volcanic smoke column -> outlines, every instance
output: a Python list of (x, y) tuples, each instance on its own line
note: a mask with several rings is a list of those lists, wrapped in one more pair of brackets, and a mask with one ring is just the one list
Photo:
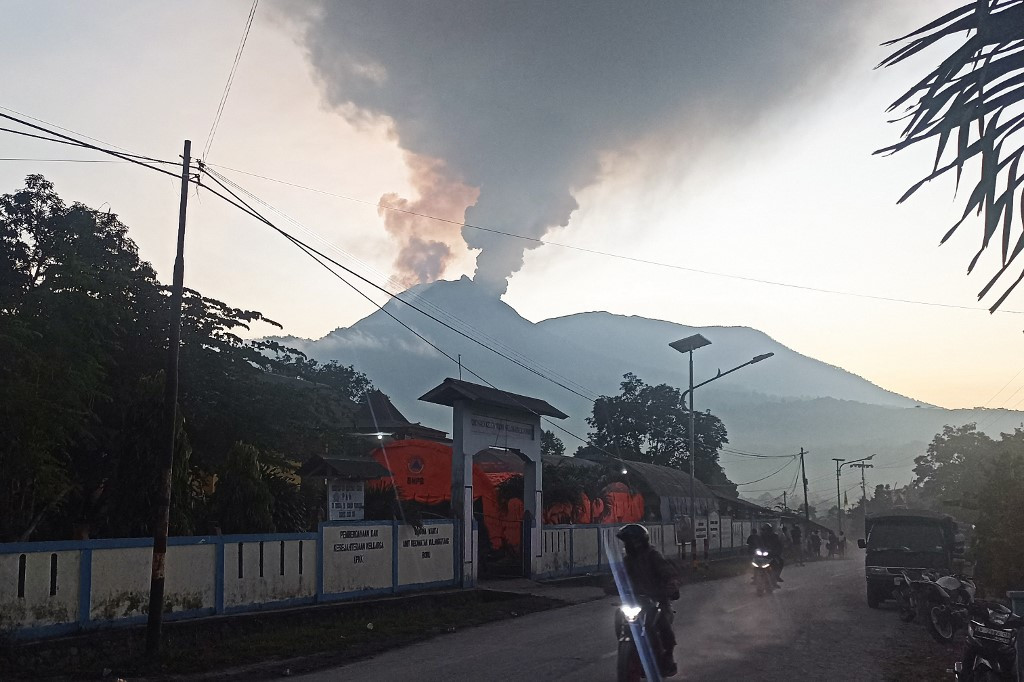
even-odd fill
[[(353, 120), (385, 116), (409, 158), (415, 186), (423, 193), (414, 205), (392, 196), (385, 201), (455, 215), (465, 208), (465, 222), (528, 237), (522, 240), (463, 227), (462, 236), (468, 246), (479, 250), (475, 280), (499, 295), (506, 291), (508, 277), (522, 267), (524, 254), (552, 227), (566, 225), (578, 205), (572, 193), (595, 181), (602, 156), (642, 143), (647, 155), (676, 153), (683, 139), (687, 158), (716, 144), (729, 144), (779, 102), (793, 102), (794, 92), (813, 93), (818, 80), (834, 77), (832, 66), (874, 0), (863, 3), (787, 0), (771, 2), (622, 2), (579, 0), (518, 0), (512, 2), (369, 0), (281, 5), (278, 12), (298, 22), (310, 60), (329, 105)], [(440, 276), (458, 241), (455, 232), (417, 220), (385, 216), (387, 229), (399, 241), (398, 271), (404, 281), (423, 281)]]

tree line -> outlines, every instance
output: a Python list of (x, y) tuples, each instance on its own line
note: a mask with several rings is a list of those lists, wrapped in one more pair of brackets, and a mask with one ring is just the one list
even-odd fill
[[(170, 312), (168, 287), (161, 285), (117, 216), (76, 203), (67, 206), (44, 176), (30, 175), (23, 188), (0, 199), (0, 541), (149, 535), (152, 527), (158, 452), (164, 442), (160, 428)], [(173, 534), (204, 533), (217, 526), (227, 532), (284, 531), (306, 526), (311, 496), (298, 488), (289, 459), (352, 447), (344, 432), (345, 413), (371, 383), (351, 366), (321, 364), (275, 342), (244, 339), (239, 335), (257, 323), (276, 324), (257, 311), (241, 310), (187, 288), (184, 295), (180, 356), (180, 389), (171, 522)]]
[[(43, 175), (29, 175), (24, 187), (0, 199), (0, 541), (151, 535), (159, 453), (165, 442), (161, 424), (171, 298), (115, 213), (64, 202)], [(272, 340), (248, 340), (240, 336), (257, 324), (280, 326), (257, 311), (243, 310), (186, 288), (184, 295), (180, 353), (179, 397), (171, 523), (172, 534), (282, 532), (311, 530), (322, 516), (326, 493), (312, 482), (301, 483), (294, 474), (299, 463), (316, 454), (365, 454), (347, 431), (354, 406), (372, 386), (369, 378), (351, 366), (315, 361)], [(576, 454), (597, 453), (622, 461), (643, 461), (689, 470), (689, 416), (678, 390), (665, 384), (652, 386), (626, 373), (618, 395), (599, 397), (590, 418), (589, 444)], [(735, 493), (718, 462), (718, 450), (728, 441), (724, 424), (710, 413), (696, 414), (697, 479)], [(572, 471), (562, 478), (552, 476), (549, 497), (570, 499), (597, 484)], [(544, 452), (563, 454), (566, 448), (552, 433), (543, 433)], [(382, 495), (381, 513), (393, 512)]]

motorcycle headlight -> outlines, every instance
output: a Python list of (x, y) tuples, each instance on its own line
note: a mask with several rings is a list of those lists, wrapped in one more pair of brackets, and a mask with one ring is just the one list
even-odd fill
[(992, 622), (993, 623), (999, 625), (1005, 625), (1006, 622), (1010, 614), (998, 611), (989, 610), (989, 616)]
[(754, 552), (758, 556), (768, 556), (768, 552), (767, 551), (758, 549)]
[(642, 610), (641, 606), (627, 605), (622, 605), (620, 609), (624, 616), (627, 622), (635, 622), (638, 618)]

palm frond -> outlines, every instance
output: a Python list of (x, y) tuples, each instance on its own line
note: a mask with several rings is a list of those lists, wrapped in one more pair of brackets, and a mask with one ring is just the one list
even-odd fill
[[(972, 214), (982, 217), (981, 247), (967, 266), (970, 274), (998, 234), (1002, 266), (978, 295), (979, 300), (986, 296), (1024, 248), (1024, 215), (1020, 215), (1019, 234), (1014, 240), (1014, 206), (1024, 180), (1018, 176), (1019, 161), (1024, 152), (1024, 141), (1020, 137), (1024, 124), (1024, 114), (1017, 109), (1024, 103), (1024, 0), (974, 0), (904, 36), (884, 44), (901, 46), (878, 65), (891, 67), (938, 44), (942, 40), (964, 34), (963, 42), (917, 83), (890, 105), (888, 111), (907, 110), (898, 120), (906, 122), (898, 142), (874, 152), (888, 155), (932, 139), (937, 143), (932, 171), (908, 189), (899, 200), (900, 204), (927, 183), (954, 169), (958, 188), (968, 162), (977, 162), (980, 176), (968, 196), (960, 219), (945, 232), (940, 243), (947, 241)], [(996, 310), (1023, 278), (1019, 278), (1004, 291), (990, 310)], [(952, 160), (943, 161), (955, 132), (956, 144)]]

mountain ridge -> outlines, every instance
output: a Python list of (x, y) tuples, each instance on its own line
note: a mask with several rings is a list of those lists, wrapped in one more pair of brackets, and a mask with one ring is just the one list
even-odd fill
[[(495, 385), (508, 391), (542, 398), (571, 416), (566, 422), (547, 426), (565, 442), (567, 453), (574, 451), (589, 429), (585, 419), (591, 412), (591, 400), (599, 395), (616, 395), (624, 372), (632, 372), (650, 384), (666, 383), (684, 389), (689, 381), (687, 358), (669, 347), (668, 342), (699, 332), (713, 343), (694, 352), (694, 382), (701, 382), (758, 354), (774, 352), (775, 356), (696, 391), (695, 410), (709, 409), (725, 421), (731, 449), (772, 455), (794, 454), (802, 447), (815, 453), (807, 460), (808, 478), (827, 477), (834, 468), (831, 457), (857, 458), (878, 452), (875, 463), (888, 480), (909, 480), (913, 459), (945, 424), (983, 419), (1001, 427), (1019, 424), (1024, 413), (977, 410), (946, 410), (888, 390), (841, 368), (798, 353), (759, 330), (744, 326), (693, 327), (669, 321), (602, 311), (580, 312), (532, 323), (513, 308), (464, 279), (416, 286), (367, 316), (348, 327), (340, 327), (316, 340), (275, 337), (321, 361), (336, 360), (366, 373), (410, 419), (450, 432), (451, 410), (416, 400), (449, 376)], [(761, 461), (723, 453), (723, 465), (734, 481), (753, 480), (768, 473)], [(412, 309), (414, 305), (534, 370), (529, 372)], [(390, 312), (461, 363), (449, 360), (393, 320)], [(764, 485), (788, 486), (794, 474), (789, 472), (767, 480)]]

